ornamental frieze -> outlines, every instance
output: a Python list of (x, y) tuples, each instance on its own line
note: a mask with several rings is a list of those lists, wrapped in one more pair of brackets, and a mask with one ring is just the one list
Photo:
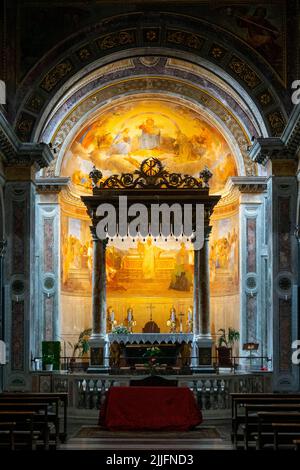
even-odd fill
[(247, 63), (241, 59), (235, 56), (234, 55), (229, 63), (229, 67), (248, 87), (252, 89), (259, 85), (261, 81), (257, 74), (253, 71)]
[(131, 29), (129, 30), (119, 31), (119, 32), (111, 34), (106, 35), (98, 39), (97, 40), (96, 42), (98, 46), (101, 50), (106, 50), (114, 48), (119, 46), (126, 45), (131, 45), (136, 43), (136, 31), (135, 29)]
[(58, 64), (46, 75), (41, 83), (40, 87), (46, 91), (51, 92), (57, 85), (63, 79), (73, 70), (73, 66), (70, 60), (66, 58), (66, 60)]
[(171, 30), (167, 30), (167, 43), (174, 43), (172, 44), (182, 45), (188, 48), (196, 50), (200, 50), (202, 47), (204, 43), (204, 38), (201, 37), (195, 34), (194, 34), (179, 30), (173, 30), (169, 29)]

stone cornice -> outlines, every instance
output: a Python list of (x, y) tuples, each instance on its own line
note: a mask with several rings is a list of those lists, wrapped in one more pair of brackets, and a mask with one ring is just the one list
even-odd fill
[(287, 147), (284, 143), (281, 138), (277, 137), (272, 137), (268, 138), (257, 138), (249, 149), (248, 151), (250, 159), (257, 163), (265, 165), (269, 160), (280, 159), (293, 159), (295, 158), (293, 154)]
[(232, 185), (237, 187), (241, 193), (259, 193), (263, 192), (267, 190), (267, 187), (268, 177), (262, 176), (259, 176), (255, 177), (232, 177), (231, 179)]
[(36, 184), (36, 188), (38, 193), (58, 193), (63, 189), (68, 186), (70, 182), (70, 178), (68, 177), (54, 177), (50, 178), (37, 178), (35, 182)]
[(35, 165), (37, 170), (49, 165), (54, 157), (48, 145), (44, 143), (25, 143), (21, 142), (8, 122), (2, 112), (0, 112), (0, 153), (3, 157), (5, 167), (6, 166), (30, 166)]

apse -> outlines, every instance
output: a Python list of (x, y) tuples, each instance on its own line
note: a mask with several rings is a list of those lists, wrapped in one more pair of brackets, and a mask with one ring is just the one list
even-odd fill
[[(80, 196), (93, 193), (89, 174), (94, 166), (100, 169), (104, 177), (126, 173), (134, 173), (146, 158), (158, 158), (168, 172), (197, 176), (205, 168), (211, 170), (210, 193), (223, 196), (212, 214), (212, 230), (210, 238), (210, 261), (211, 321), (212, 334), (216, 335), (218, 329), (231, 326), (239, 330), (239, 215), (238, 199), (231, 190), (228, 204), (229, 184), (230, 177), (238, 175), (237, 157), (234, 150), (234, 145), (222, 131), (219, 124), (193, 104), (156, 94), (153, 98), (131, 95), (105, 106), (91, 119), (84, 123), (66, 148), (60, 167), (61, 176), (70, 178), (70, 187), (61, 193), (61, 335), (65, 341), (74, 341), (83, 330), (91, 327), (92, 320), (91, 307), (93, 254), (89, 218), (80, 200)], [(114, 324), (121, 325), (126, 323), (128, 309), (132, 309), (134, 317), (134, 332), (141, 332), (149, 320), (155, 321), (161, 333), (169, 332), (168, 320), (173, 307), (181, 320), (177, 331), (189, 332), (188, 313), (193, 309), (193, 247), (188, 237), (147, 239), (126, 237), (109, 241), (106, 251), (107, 297), (107, 308), (114, 313)], [(107, 324), (107, 332), (112, 325)]]

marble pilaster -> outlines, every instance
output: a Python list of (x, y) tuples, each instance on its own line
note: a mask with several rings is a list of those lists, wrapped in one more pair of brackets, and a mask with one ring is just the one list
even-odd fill
[(36, 180), (37, 193), (36, 236), (35, 269), (37, 274), (36, 285), (36, 290), (38, 293), (38, 306), (36, 310), (36, 315), (35, 322), (37, 335), (35, 334), (33, 347), (35, 356), (41, 356), (41, 344), (43, 340), (48, 341), (60, 341), (60, 266), (60, 191), (69, 184), (69, 178), (64, 178), (40, 178)]
[[(250, 353), (243, 350), (243, 344), (251, 342), (258, 343), (259, 347), (254, 355), (270, 357), (272, 353), (270, 346), (270, 336), (272, 332), (272, 321), (267, 296), (269, 280), (270, 259), (268, 251), (268, 238), (265, 228), (268, 223), (267, 177), (234, 177), (231, 182), (237, 186), (240, 192), (240, 208), (239, 212), (240, 224), (240, 294), (240, 356), (246, 356)], [(249, 365), (249, 360), (240, 360), (240, 364)]]

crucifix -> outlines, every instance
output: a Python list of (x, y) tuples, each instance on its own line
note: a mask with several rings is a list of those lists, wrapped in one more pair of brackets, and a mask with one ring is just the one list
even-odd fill
[(147, 309), (149, 309), (150, 313), (150, 320), (152, 323), (152, 310), (156, 309), (155, 308), (154, 306), (153, 308), (152, 302), (148, 307), (147, 305)]

